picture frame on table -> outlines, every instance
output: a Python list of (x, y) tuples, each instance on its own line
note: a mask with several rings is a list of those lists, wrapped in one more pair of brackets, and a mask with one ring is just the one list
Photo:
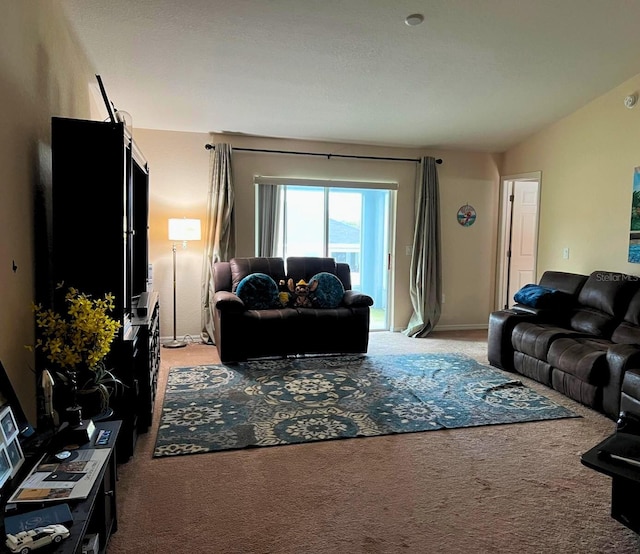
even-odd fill
[(0, 409), (0, 488), (10, 478), (15, 476), (25, 460), (22, 448), (19, 439), (19, 428), (12, 410), (11, 406), (6, 406)]
[(0, 448), (0, 487), (2, 487), (5, 483), (12, 475), (12, 467), (7, 453), (4, 444)]
[(11, 465), (11, 477), (15, 476), (20, 468), (23, 464), (25, 460), (24, 456), (18, 437), (16, 437), (6, 446), (6, 450), (7, 456)]
[(0, 412), (7, 406), (11, 407), (13, 415), (18, 427), (18, 432), (21, 439), (25, 439), (32, 436), (35, 432), (33, 426), (29, 423), (20, 403), (14, 388), (1, 361), (0, 362)]
[(2, 433), (3, 441), (6, 446), (8, 444), (17, 437), (19, 430), (14, 416), (10, 406), (7, 406), (0, 411), (0, 426)]

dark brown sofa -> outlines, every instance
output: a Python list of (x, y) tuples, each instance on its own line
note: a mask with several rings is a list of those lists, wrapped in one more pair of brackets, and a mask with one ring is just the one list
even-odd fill
[(588, 276), (561, 272), (549, 271), (543, 274), (539, 284), (565, 293), (564, 302), (543, 309), (517, 304), (510, 309), (493, 312), (489, 318), (488, 361), (496, 367), (520, 373), (555, 389), (569, 397), (617, 419), (620, 409), (621, 395), (630, 397), (623, 401), (629, 406), (636, 402), (640, 391), (640, 380), (634, 371), (622, 388), (626, 370), (637, 369), (640, 373), (640, 281), (638, 277), (615, 272), (597, 271)]
[[(247, 257), (235, 258), (228, 262), (218, 262), (213, 264), (213, 279), (215, 291), (212, 308), (215, 330), (215, 343), (222, 362), (238, 362), (253, 358), (307, 354), (364, 353), (368, 347), (370, 307), (374, 300), (369, 296), (352, 290), (349, 264), (335, 262), (334, 258), (300, 257), (291, 257), (287, 259), (286, 269), (282, 258)], [(320, 272), (332, 273), (340, 279), (345, 290), (341, 303), (337, 308), (298, 308), (288, 307), (259, 310), (247, 309), (235, 292), (241, 280), (251, 273), (263, 273), (273, 278), (276, 283), (291, 278), (296, 282), (303, 278), (306, 282)]]

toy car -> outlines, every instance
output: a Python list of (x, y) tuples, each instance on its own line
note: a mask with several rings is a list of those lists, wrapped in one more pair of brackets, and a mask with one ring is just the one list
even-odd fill
[(14, 553), (27, 554), (31, 551), (52, 543), (59, 543), (70, 535), (69, 530), (64, 526), (59, 524), (47, 525), (49, 526), (39, 527), (34, 529), (13, 534), (7, 534), (6, 545), (10, 551)]

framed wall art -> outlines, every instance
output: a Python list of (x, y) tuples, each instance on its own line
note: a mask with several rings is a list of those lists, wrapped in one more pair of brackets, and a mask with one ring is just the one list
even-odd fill
[(469, 227), (475, 223), (477, 215), (475, 208), (469, 204), (465, 204), (458, 209), (457, 215), (457, 219), (458, 223), (464, 227)]
[(631, 263), (640, 263), (640, 167), (635, 167), (633, 173), (632, 196), (630, 220), (629, 246), (628, 251), (628, 261)]

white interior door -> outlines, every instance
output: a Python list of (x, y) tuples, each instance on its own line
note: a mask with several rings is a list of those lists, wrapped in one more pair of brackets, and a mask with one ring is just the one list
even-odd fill
[(539, 183), (535, 181), (514, 181), (513, 194), (510, 259), (509, 270), (508, 304), (512, 306), (514, 294), (526, 284), (536, 282), (536, 261), (538, 214), (538, 189)]
[(540, 173), (534, 173), (518, 176), (502, 178), (502, 197), (501, 234), (499, 252), (499, 278), (496, 297), (496, 308), (501, 309), (512, 306), (514, 294), (525, 284), (536, 282), (537, 247), (539, 212), (540, 184)]

